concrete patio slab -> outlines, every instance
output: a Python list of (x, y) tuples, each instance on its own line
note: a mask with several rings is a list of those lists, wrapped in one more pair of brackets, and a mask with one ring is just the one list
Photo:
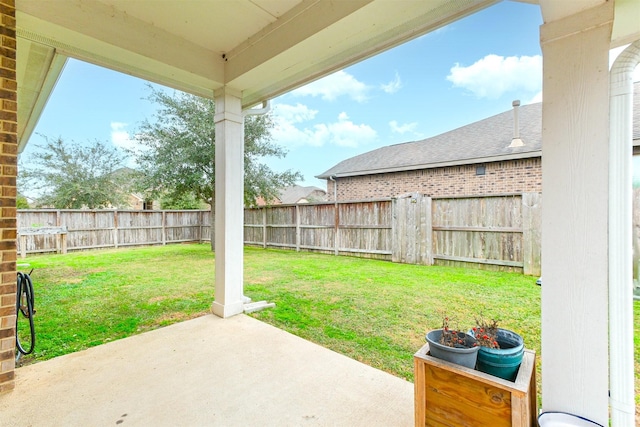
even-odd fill
[(247, 316), (239, 315), (225, 320), (209, 315), (18, 369), (16, 370), (16, 390), (0, 396), (0, 426), (210, 426), (413, 426), (413, 384), (370, 367)]

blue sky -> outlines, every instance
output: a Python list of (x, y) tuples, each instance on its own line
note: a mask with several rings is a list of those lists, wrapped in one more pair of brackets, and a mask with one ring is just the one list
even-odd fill
[[(512, 100), (519, 99), (524, 104), (541, 101), (542, 62), (538, 27), (543, 23), (538, 6), (506, 1), (272, 100), (272, 109), (276, 123), (272, 134), (274, 141), (289, 150), (285, 159), (266, 159), (274, 170), (294, 169), (303, 172), (304, 181), (299, 184), (326, 187), (326, 182), (313, 178), (345, 159), (387, 145), (427, 138), (510, 109)], [(44, 144), (42, 135), (80, 143), (97, 140), (110, 142), (119, 147), (129, 147), (140, 123), (146, 118), (152, 119), (155, 108), (146, 98), (149, 94), (148, 83), (136, 78), (74, 60), (69, 60), (56, 86), (22, 157), (28, 157), (38, 144)]]

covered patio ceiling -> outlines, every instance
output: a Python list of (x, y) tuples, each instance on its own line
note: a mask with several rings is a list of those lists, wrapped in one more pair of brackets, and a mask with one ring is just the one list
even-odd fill
[(145, 1), (111, 0), (17, 0), (19, 109), (19, 148), (23, 150), (67, 57), (79, 59), (200, 96), (212, 97), (215, 90), (225, 85), (241, 92), (243, 108), (250, 107), (447, 24), (495, 3), (500, 0), (371, 1), (277, 0), (216, 1), (179, 2), (165, 0)]

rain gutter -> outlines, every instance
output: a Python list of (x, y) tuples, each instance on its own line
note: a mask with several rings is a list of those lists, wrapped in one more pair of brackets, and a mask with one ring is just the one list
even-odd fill
[(261, 115), (269, 113), (271, 109), (269, 100), (267, 100), (262, 102), (262, 107), (258, 109), (259, 108), (249, 108), (242, 110), (242, 115), (243, 117), (253, 115)]
[(369, 175), (389, 173), (402, 172), (426, 169), (432, 169), (453, 166), (459, 166), (484, 163), (488, 163), (512, 160), (517, 160), (541, 157), (543, 153), (541, 149), (530, 151), (503, 155), (489, 156), (473, 158), (459, 159), (448, 161), (424, 164), (415, 164), (402, 166), (343, 172), (334, 172), (321, 174), (315, 177), (319, 179), (330, 179), (330, 176), (341, 178), (355, 176)]

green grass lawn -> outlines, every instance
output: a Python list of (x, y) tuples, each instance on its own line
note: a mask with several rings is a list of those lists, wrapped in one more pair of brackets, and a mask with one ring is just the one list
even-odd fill
[[(535, 285), (536, 278), (513, 273), (491, 272), (469, 269), (407, 265), (380, 261), (289, 251), (245, 248), (245, 294), (255, 300), (266, 300), (277, 303), (276, 308), (253, 314), (254, 317), (353, 358), (408, 380), (413, 378), (413, 355), (425, 342), (424, 333), (440, 326), (444, 311), (463, 328), (471, 327), (477, 315), (499, 319), (502, 327), (516, 331), (523, 336), (526, 346), (540, 354), (540, 287)], [(26, 361), (43, 360), (208, 313), (213, 300), (214, 280), (214, 257), (207, 244), (156, 247), (73, 253), (65, 255), (32, 256), (26, 260), (34, 270), (32, 277), (35, 284), (37, 344), (34, 357)], [(635, 302), (635, 360), (640, 360), (640, 302)], [(640, 375), (640, 365), (636, 364), (636, 384)]]

